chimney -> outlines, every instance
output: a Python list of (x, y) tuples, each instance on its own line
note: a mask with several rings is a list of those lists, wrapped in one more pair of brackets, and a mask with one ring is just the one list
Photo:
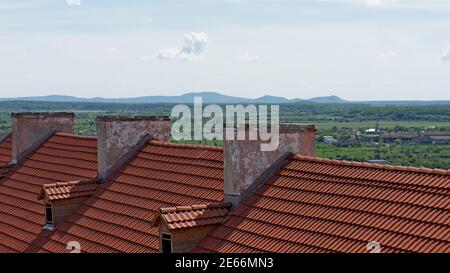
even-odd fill
[[(313, 156), (315, 149), (315, 136), (316, 130), (314, 125), (286, 124), (279, 124), (279, 145), (277, 149), (273, 151), (261, 151), (261, 143), (266, 143), (260, 140), (243, 140), (224, 140), (224, 201), (232, 204), (233, 209), (237, 208), (244, 201), (251, 196), (253, 192), (275, 173), (284, 163), (288, 155), (293, 154), (297, 154)], [(246, 131), (247, 137), (249, 128), (247, 126)]]
[(16, 164), (38, 147), (55, 132), (74, 133), (74, 113), (56, 112), (53, 113), (11, 113), (12, 123), (12, 159), (11, 164)]
[(130, 159), (133, 154), (143, 147), (144, 144), (149, 140), (169, 141), (170, 135), (170, 118), (166, 116), (102, 116), (96, 118), (97, 132), (98, 162), (98, 179), (104, 181), (127, 161)]

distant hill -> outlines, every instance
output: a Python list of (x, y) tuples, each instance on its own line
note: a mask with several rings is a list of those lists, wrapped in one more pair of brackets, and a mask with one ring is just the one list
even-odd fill
[(262, 97), (253, 99), (251, 98), (237, 97), (225, 95), (215, 92), (191, 92), (178, 96), (148, 96), (129, 98), (102, 98), (98, 97), (94, 98), (83, 98), (71, 96), (52, 95), (44, 96), (8, 98), (0, 98), (0, 101), (35, 101), (58, 102), (96, 102), (119, 103), (193, 103), (195, 97), (201, 96), (204, 103), (288, 103), (297, 101), (301, 101), (298, 99), (291, 100), (283, 97), (271, 96), (266, 95)]
[(348, 103), (348, 101), (342, 99), (337, 96), (333, 95), (332, 96), (318, 97), (312, 98), (308, 100), (312, 102), (323, 103)]
[(81, 101), (84, 99), (71, 96), (55, 95), (49, 95), (47, 96), (41, 96), (27, 97), (7, 98), (0, 98), (0, 101), (44, 101), (53, 102), (51, 101), (58, 102), (70, 102)]
[(258, 98), (249, 98), (230, 96), (215, 92), (192, 92), (177, 96), (146, 96), (130, 98), (103, 98), (99, 97), (89, 98), (82, 98), (73, 96), (55, 95), (27, 97), (5, 98), (0, 98), (0, 101), (32, 101), (55, 102), (84, 102), (107, 103), (182, 103), (184, 104), (193, 103), (195, 97), (201, 96), (203, 100), (203, 103), (209, 104), (214, 103), (224, 103), (228, 104), (247, 103), (282, 104), (284, 103), (303, 102), (333, 104), (354, 103), (361, 104), (359, 103), (374, 105), (436, 105), (441, 104), (450, 105), (450, 101), (411, 101), (407, 100), (391, 101), (348, 101), (334, 95), (322, 97), (316, 97), (309, 99), (288, 99), (283, 97), (266, 95)]

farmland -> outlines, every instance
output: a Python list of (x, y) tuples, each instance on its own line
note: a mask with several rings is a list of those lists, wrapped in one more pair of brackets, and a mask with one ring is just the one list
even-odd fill
[[(323, 157), (347, 160), (365, 161), (370, 159), (374, 159), (377, 154), (382, 158), (398, 165), (450, 169), (450, 145), (416, 144), (407, 142), (386, 144), (380, 142), (378, 150), (374, 143), (360, 143), (356, 146), (344, 147), (322, 143), (320, 140), (323, 135), (332, 136), (339, 140), (346, 139), (359, 132), (371, 128), (375, 128), (378, 120), (380, 132), (426, 132), (431, 131), (450, 132), (450, 105), (418, 106), (370, 106), (358, 104), (327, 104), (293, 103), (280, 106), (280, 122), (312, 123), (316, 125), (318, 141), (316, 155)], [(10, 130), (10, 112), (51, 111), (59, 111), (74, 112), (76, 116), (76, 133), (83, 135), (95, 135), (95, 116), (100, 115), (170, 115), (173, 104), (134, 104), (100, 103), (41, 102), (10, 102), (0, 102), (0, 137), (6, 135)], [(202, 144), (213, 145), (220, 145), (220, 142), (209, 142), (203, 141)], [(190, 143), (200, 143), (191, 141)]]

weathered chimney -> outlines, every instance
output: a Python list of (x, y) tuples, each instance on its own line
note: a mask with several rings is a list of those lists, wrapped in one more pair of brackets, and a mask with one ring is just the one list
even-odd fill
[[(314, 155), (315, 149), (315, 136), (316, 130), (314, 125), (286, 124), (279, 124), (279, 144), (278, 149), (271, 151), (261, 151), (261, 143), (266, 143), (259, 140), (224, 140), (224, 201), (232, 203), (233, 209), (235, 209), (280, 168), (289, 154)], [(247, 137), (249, 128), (245, 128)]]
[(105, 180), (121, 166), (138, 150), (149, 140), (169, 141), (170, 135), (170, 118), (166, 116), (102, 116), (96, 118), (97, 132), (98, 162), (98, 180)]
[(12, 123), (12, 164), (16, 164), (22, 160), (26, 156), (40, 145), (55, 132), (74, 133), (74, 113), (56, 112), (53, 113), (11, 113)]

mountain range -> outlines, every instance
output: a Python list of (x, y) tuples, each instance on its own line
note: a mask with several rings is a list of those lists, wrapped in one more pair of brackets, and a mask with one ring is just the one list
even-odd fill
[(235, 103), (276, 104), (301, 102), (322, 103), (363, 103), (379, 105), (407, 105), (411, 104), (415, 105), (419, 104), (421, 105), (450, 104), (450, 101), (415, 101), (411, 100), (391, 101), (348, 101), (334, 95), (321, 97), (316, 97), (309, 99), (288, 99), (283, 97), (266, 95), (258, 98), (249, 98), (230, 96), (215, 92), (192, 92), (177, 96), (147, 96), (128, 98), (104, 98), (100, 97), (88, 98), (84, 98), (72, 96), (55, 95), (27, 97), (5, 98), (0, 98), (0, 101), (34, 101), (57, 102), (85, 102), (108, 103), (189, 103), (193, 103), (195, 97), (201, 96), (204, 103), (218, 103), (237, 104)]

